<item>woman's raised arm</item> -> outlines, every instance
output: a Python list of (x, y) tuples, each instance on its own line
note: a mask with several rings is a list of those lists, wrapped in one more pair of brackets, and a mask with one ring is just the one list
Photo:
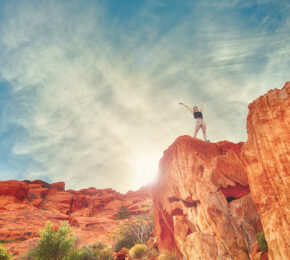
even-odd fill
[(201, 105), (200, 112), (203, 112), (203, 104), (207, 102), (208, 101), (204, 100)]
[(189, 110), (191, 114), (193, 114), (193, 110), (188, 106), (181, 102), (178, 104), (182, 105)]

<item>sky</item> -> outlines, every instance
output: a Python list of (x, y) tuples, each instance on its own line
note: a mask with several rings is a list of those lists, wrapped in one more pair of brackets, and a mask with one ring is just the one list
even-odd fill
[[(79, 189), (91, 187), (102, 188), (110, 187), (121, 192), (136, 189), (152, 180), (158, 169), (158, 163), (164, 151), (179, 135), (193, 135), (194, 123), (192, 115), (177, 103), (182, 102), (190, 106), (199, 105), (205, 99), (204, 114), (209, 139), (213, 142), (228, 140), (234, 142), (247, 141), (246, 122), (249, 103), (272, 88), (281, 88), (290, 77), (290, 2), (285, 0), (276, 1), (264, 0), (199, 0), (193, 1), (177, 0), (0, 0), (0, 180), (16, 179), (25, 180), (41, 179), (50, 182), (65, 181), (67, 189)], [(202, 138), (201, 131), (197, 137)]]

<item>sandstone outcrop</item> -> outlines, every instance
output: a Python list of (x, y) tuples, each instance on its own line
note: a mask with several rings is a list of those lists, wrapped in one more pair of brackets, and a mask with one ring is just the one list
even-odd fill
[(28, 188), (26, 184), (26, 183), (18, 181), (10, 180), (12, 181), (8, 181), (1, 183), (0, 188), (0, 194), (1, 198), (0, 203), (0, 209), (4, 207), (8, 204), (16, 202), (22, 203), (21, 202), (25, 201), (28, 192)]
[(247, 120), (247, 125), (248, 139), (243, 148), (243, 156), (246, 162), (246, 166), (251, 193), (254, 202), (260, 215), (268, 246), (268, 254), (270, 259), (290, 259), (290, 245), (289, 241), (290, 233), (290, 167), (290, 82), (287, 82), (281, 90), (275, 89), (260, 97), (249, 105), (249, 112)]
[(117, 231), (121, 223), (127, 220), (118, 220), (118, 212), (121, 206), (125, 206), (130, 212), (132, 221), (141, 215), (150, 213), (152, 203), (151, 194), (151, 186), (144, 187), (137, 191), (131, 191), (125, 194), (122, 194), (111, 189), (102, 189), (90, 188), (77, 191), (71, 190), (65, 190), (65, 184), (61, 182), (49, 184), (41, 180), (31, 181), (0, 181), (0, 241), (5, 242), (4, 246), (11, 252), (18, 254), (25, 251), (34, 246), (39, 237), (39, 233), (48, 221), (57, 224), (64, 220), (69, 222), (72, 230), (76, 235), (81, 245), (102, 242), (108, 244), (112, 244), (112, 239), (110, 235)]
[[(249, 105), (249, 112), (247, 120), (248, 139), (246, 143), (233, 144), (225, 141), (217, 143), (205, 143), (197, 139), (187, 136), (179, 137), (164, 153), (159, 165), (158, 179), (153, 190), (154, 216), (156, 229), (155, 233), (160, 251), (175, 250), (186, 259), (259, 259), (290, 259), (289, 247), (290, 221), (290, 161), (290, 81), (281, 90), (275, 89), (262, 96)], [(256, 238), (257, 232), (264, 232), (268, 245), (268, 253), (260, 252), (258, 246)]]
[(158, 179), (153, 194), (155, 224), (156, 228), (155, 232), (160, 250), (163, 251), (175, 249), (187, 259), (248, 259), (245, 248), (250, 248), (256, 240), (256, 233), (261, 226), (258, 214), (251, 198), (245, 167), (241, 158), (241, 151), (243, 143), (234, 144), (229, 142), (209, 143), (187, 136), (181, 136), (165, 152), (160, 162)]

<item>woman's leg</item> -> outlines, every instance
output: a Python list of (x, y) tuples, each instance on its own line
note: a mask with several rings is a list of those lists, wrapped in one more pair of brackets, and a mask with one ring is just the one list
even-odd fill
[(204, 141), (207, 141), (206, 130), (206, 124), (202, 124), (202, 127), (201, 125), (203, 133)]
[(192, 137), (196, 138), (198, 132), (201, 126), (200, 124), (196, 124), (195, 131), (194, 132), (194, 136)]

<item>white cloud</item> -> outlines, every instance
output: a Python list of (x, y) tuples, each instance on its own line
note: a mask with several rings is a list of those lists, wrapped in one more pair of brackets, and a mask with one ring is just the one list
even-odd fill
[[(177, 23), (165, 33), (160, 33), (158, 26), (163, 18), (151, 13), (152, 7), (146, 6), (140, 11), (139, 20), (145, 19), (144, 26), (136, 31), (128, 32), (126, 27), (113, 20), (110, 26), (104, 22), (105, 11), (99, 5), (82, 7), (81, 4), (63, 3), (56, 1), (22, 1), (18, 1), (6, 9), (6, 17), (1, 26), (0, 63), (0, 73), (3, 78), (11, 83), (17, 96), (23, 99), (18, 108), (14, 108), (18, 115), (10, 120), (27, 128), (30, 138), (14, 146), (15, 154), (29, 154), (41, 166), (30, 169), (30, 174), (27, 178), (34, 179), (48, 176), (54, 181), (64, 180), (69, 188), (81, 188), (90, 186), (103, 187), (110, 187), (123, 191), (136, 188), (146, 181), (145, 174), (152, 176), (163, 150), (178, 136), (184, 134), (193, 134), (193, 121), (191, 115), (176, 104), (181, 101), (190, 104), (198, 104), (204, 99), (209, 100), (205, 112), (209, 136), (214, 142), (224, 138), (233, 141), (246, 140), (245, 122), (248, 103), (254, 98), (286, 80), (286, 69), (290, 59), (285, 58), (285, 54), (289, 54), (289, 21), (273, 36), (253, 30), (245, 30), (231, 15), (226, 19), (217, 14), (214, 20), (209, 12), (200, 13), (200, 20), (193, 16), (189, 16)], [(265, 58), (265, 64), (255, 62), (256, 58)], [(255, 68), (257, 64), (262, 68)], [(248, 68), (254, 68), (255, 72)]]

